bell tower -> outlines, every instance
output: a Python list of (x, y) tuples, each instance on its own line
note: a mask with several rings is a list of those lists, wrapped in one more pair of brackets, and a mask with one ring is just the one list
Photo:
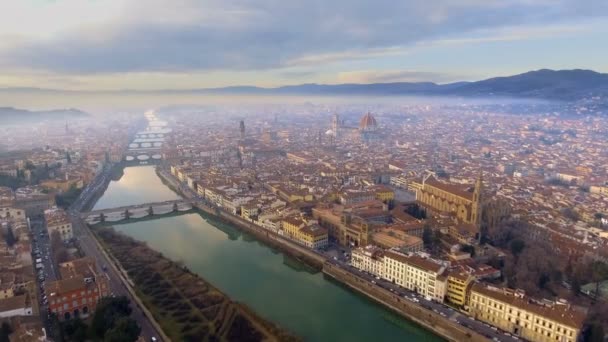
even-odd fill
[(481, 214), (482, 208), (481, 204), (483, 195), (483, 184), (482, 171), (480, 171), (478, 178), (475, 185), (473, 196), (473, 200), (471, 216), (471, 222), (479, 227), (481, 224)]

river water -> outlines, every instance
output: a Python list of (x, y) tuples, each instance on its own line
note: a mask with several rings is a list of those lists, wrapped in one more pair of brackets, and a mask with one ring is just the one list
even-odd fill
[[(195, 213), (166, 217), (153, 220), (116, 225), (116, 229), (142, 241), (174, 260), (181, 261), (192, 270), (237, 301), (243, 302), (262, 316), (276, 323), (308, 341), (440, 341), (440, 338), (327, 278), (318, 272), (313, 272), (304, 265), (266, 246), (229, 225), (215, 221), (212, 217)], [(104, 208), (174, 199), (179, 197), (166, 187), (157, 176), (153, 166), (127, 167), (120, 181), (113, 181), (94, 208)]]

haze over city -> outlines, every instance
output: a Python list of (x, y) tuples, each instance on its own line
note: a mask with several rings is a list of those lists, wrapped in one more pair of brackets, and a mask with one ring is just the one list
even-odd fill
[(517, 341), (550, 342), (606, 341), (608, 330), (608, 59), (608, 2), (598, 0), (280, 1), (200, 0), (8, 0), (0, 2), (0, 341), (138, 341)]

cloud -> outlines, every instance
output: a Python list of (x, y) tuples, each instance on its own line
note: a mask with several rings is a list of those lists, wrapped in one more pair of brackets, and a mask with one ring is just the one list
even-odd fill
[(402, 82), (429, 82), (444, 83), (463, 79), (463, 76), (434, 72), (400, 70), (365, 70), (361, 71), (357, 71), (343, 72), (338, 74), (338, 83), (379, 83)]
[[(376, 58), (388, 55), (407, 55), (408, 49), (427, 42), (464, 43), (494, 39), (491, 33), (511, 28), (577, 22), (608, 15), (608, 0), (440, 0), (433, 1), (417, 0), (405, 1), (383, 0), (291, 0), (253, 0), (115, 0), (99, 1), (57, 0), (43, 4), (25, 1), (2, 2), (0, 9), (0, 68), (20, 67), (64, 73), (81, 74), (134, 72), (190, 72), (210, 70), (263, 70), (327, 64)], [(491, 32), (485, 36), (469, 39), (468, 33)], [(509, 36), (513, 39), (527, 39), (523, 28), (523, 33)]]

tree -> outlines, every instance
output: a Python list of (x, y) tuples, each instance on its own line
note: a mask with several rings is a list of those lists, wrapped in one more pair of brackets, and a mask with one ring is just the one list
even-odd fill
[(567, 218), (575, 222), (579, 220), (580, 219), (580, 215), (572, 208), (568, 207), (563, 209), (562, 210), (562, 214)]
[(127, 317), (122, 317), (117, 320), (114, 326), (106, 332), (104, 339), (105, 342), (131, 342), (137, 340), (142, 329), (138, 326), (136, 321), (131, 318)]
[(87, 327), (80, 318), (69, 320), (62, 324), (63, 335), (65, 340), (70, 341), (85, 341), (87, 338)]
[(131, 313), (131, 309), (129, 303), (129, 301), (126, 297), (122, 296), (121, 297), (109, 298), (104, 298), (100, 300), (96, 308), (95, 313), (91, 322), (90, 329), (91, 336), (102, 339), (108, 331), (114, 327), (120, 318), (128, 317)]
[(67, 150), (66, 152), (66, 156), (67, 164), (71, 164), (72, 162), (70, 154)]
[(5, 321), (4, 323), (3, 321), (0, 330), (0, 342), (8, 342), (10, 341), (9, 336), (12, 332), (12, 329), (8, 322)]
[(598, 261), (594, 261), (591, 266), (592, 275), (592, 279), (595, 283), (596, 286), (595, 291), (595, 299), (597, 300), (600, 296), (599, 288), (602, 281), (608, 278), (608, 264)]
[(129, 220), (127, 219), (129, 219), (131, 215), (128, 209), (125, 209), (124, 215), (125, 219)]
[(432, 244), (433, 233), (430, 227), (426, 227), (426, 225), (424, 228), (422, 237), (423, 241), (425, 247), (430, 248)]
[(475, 256), (475, 250), (474, 246), (470, 245), (463, 245), (460, 247), (460, 251), (468, 253), (473, 257)]
[(148, 210), (146, 211), (148, 211), (148, 215), (150, 216), (154, 215), (154, 211), (152, 206), (149, 206)]
[(524, 249), (525, 247), (525, 243), (523, 240), (519, 239), (515, 239), (511, 241), (510, 246), (511, 251), (514, 256), (519, 256)]
[(9, 247), (12, 247), (17, 241), (11, 226), (9, 226), (7, 227), (6, 236), (6, 242)]

